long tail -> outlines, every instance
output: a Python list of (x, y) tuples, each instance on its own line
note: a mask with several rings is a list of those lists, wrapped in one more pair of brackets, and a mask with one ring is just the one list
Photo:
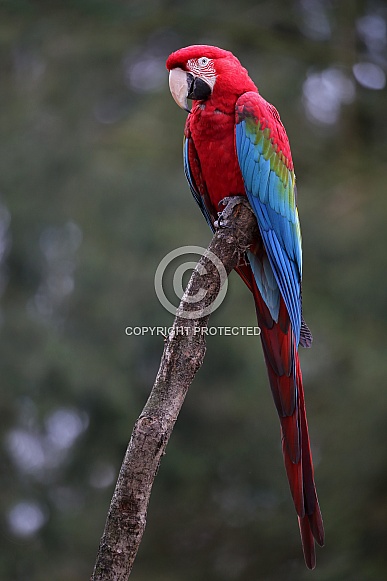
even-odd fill
[(274, 321), (253, 280), (252, 287), (261, 334), (263, 348), (271, 389), (281, 424), (282, 446), (285, 466), (294, 503), (297, 512), (301, 537), (306, 565), (312, 570), (316, 565), (315, 546), (315, 540), (323, 547), (324, 541), (324, 529), (314, 481), (314, 474), (305, 408), (302, 377), (297, 347), (286, 308), (281, 296), (278, 324)]
[(324, 546), (324, 529), (314, 481), (314, 474), (305, 407), (302, 376), (297, 347), (283, 299), (281, 298), (278, 322), (274, 321), (260, 294), (249, 266), (242, 263), (235, 269), (253, 293), (257, 313), (258, 323), (261, 329), (261, 340), (271, 388), (280, 421), (284, 461), (291, 492), (298, 517), (299, 526), (305, 561), (308, 568), (312, 569), (316, 566), (315, 540), (320, 546)]

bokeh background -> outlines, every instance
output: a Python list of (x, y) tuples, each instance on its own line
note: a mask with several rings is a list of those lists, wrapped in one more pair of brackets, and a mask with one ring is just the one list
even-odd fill
[[(79, 581), (89, 578), (120, 464), (134, 423), (151, 389), (163, 348), (162, 336), (125, 336), (126, 326), (171, 325), (172, 317), (157, 301), (153, 279), (158, 263), (169, 252), (183, 245), (208, 245), (211, 235), (184, 181), (181, 144), (185, 113), (178, 109), (169, 94), (165, 61), (170, 52), (188, 44), (210, 43), (232, 50), (247, 68), (264, 96), (276, 105), (289, 134), (296, 169), (304, 247), (304, 315), (314, 334), (313, 349), (301, 352), (318, 489), (326, 528), (326, 547), (318, 552), (318, 567), (312, 575), (304, 566), (296, 519), (283, 467), (278, 424), (257, 337), (209, 337), (205, 362), (189, 392), (155, 483), (148, 513), (148, 524), (132, 575), (133, 581), (251, 581), (256, 580), (379, 581), (387, 578), (387, 340), (387, 185), (386, 2), (379, 0), (213, 0), (57, 0), (1, 0), (0, 5), (0, 284), (1, 295), (0, 498), (0, 578), (6, 581)], [(255, 325), (253, 301), (237, 276), (232, 273), (227, 298), (211, 319), (211, 325)]]

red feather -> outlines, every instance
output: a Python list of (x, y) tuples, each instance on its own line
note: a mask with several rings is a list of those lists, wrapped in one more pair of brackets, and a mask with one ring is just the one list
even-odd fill
[[(282, 436), (282, 447), (285, 466), (294, 503), (299, 519), (300, 530), (306, 564), (310, 568), (314, 568), (316, 560), (315, 555), (314, 538), (322, 547), (324, 543), (324, 533), (321, 514), (316, 492), (311, 452), (305, 409), (302, 377), (298, 354), (290, 324), (285, 332), (280, 328), (280, 324), (270, 319), (270, 314), (253, 281), (253, 291), (259, 324), (261, 328), (261, 337), (270, 383), (280, 420)], [(285, 354), (286, 366), (278, 358), (278, 344), (287, 345), (281, 352), (282, 358)], [(286, 311), (282, 297), (281, 298), (280, 313)], [(289, 352), (292, 362), (290, 374), (289, 372)]]
[[(320, 509), (317, 498), (305, 409), (302, 378), (296, 342), (284, 300), (281, 295), (278, 321), (274, 320), (259, 291), (249, 264), (242, 262), (236, 270), (253, 294), (259, 325), (261, 329), (261, 340), (271, 388), (281, 427), (283, 456), (291, 492), (297, 513), (306, 564), (310, 569), (315, 567), (315, 540), (322, 546), (324, 542), (324, 533)], [(185, 134), (189, 141), (188, 160), (193, 186), (200, 196), (213, 222), (216, 220), (220, 200), (231, 195), (246, 195), (235, 147), (235, 107), (237, 99), (247, 91), (259, 91), (234, 55), (217, 47), (191, 46), (171, 54), (166, 66), (170, 70), (176, 67), (189, 71), (189, 60), (205, 56), (214, 60), (217, 76), (211, 97), (204, 101), (195, 101), (186, 123)], [(259, 111), (254, 110), (254, 115), (258, 118), (263, 129), (270, 123), (270, 134), (284, 156), (289, 169), (293, 168), (289, 144), (285, 130), (274, 107), (262, 99)], [(250, 250), (260, 257), (266, 252), (259, 234)]]

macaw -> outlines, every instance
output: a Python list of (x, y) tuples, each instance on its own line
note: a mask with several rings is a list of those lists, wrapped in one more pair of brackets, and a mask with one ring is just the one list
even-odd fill
[[(184, 135), (184, 171), (193, 195), (211, 229), (215, 230), (220, 202), (229, 196), (246, 196), (257, 219), (259, 234), (236, 269), (253, 294), (270, 386), (280, 421), (284, 462), (297, 515), (306, 565), (312, 570), (316, 565), (315, 542), (324, 546), (324, 529), (316, 491), (306, 415), (302, 377), (297, 346), (310, 347), (312, 336), (302, 316), (301, 294), (302, 260), (301, 238), (294, 170), (288, 138), (277, 110), (262, 97), (247, 71), (231, 52), (213, 46), (193, 45), (173, 52), (167, 59), (166, 66), (169, 72), (169, 84), (172, 95), (177, 104), (188, 112)], [(188, 108), (187, 99), (193, 100), (192, 109)]]

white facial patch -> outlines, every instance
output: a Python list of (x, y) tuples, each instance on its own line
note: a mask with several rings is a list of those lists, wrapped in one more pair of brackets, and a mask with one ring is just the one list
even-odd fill
[(217, 77), (214, 62), (213, 60), (206, 57), (199, 57), (201, 58), (189, 59), (187, 62), (187, 67), (190, 72), (195, 75), (199, 77), (203, 80), (213, 89)]

